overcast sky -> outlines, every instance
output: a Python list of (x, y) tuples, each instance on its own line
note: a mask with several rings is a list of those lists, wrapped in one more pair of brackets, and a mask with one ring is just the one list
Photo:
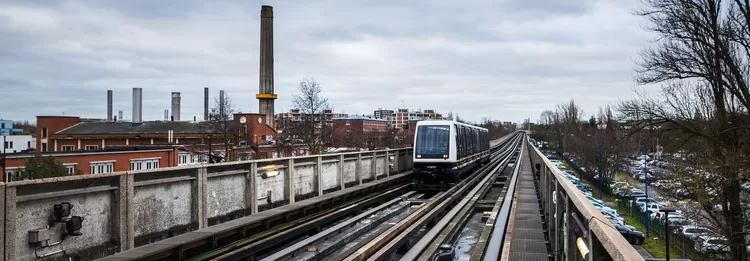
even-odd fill
[[(598, 106), (633, 95), (634, 61), (651, 36), (642, 30), (646, 22), (632, 13), (638, 6), (636, 0), (497, 0), (461, 2), (444, 0), (416, 1), (373, 0), (363, 1), (263, 1), (274, 8), (275, 85), (277, 113), (291, 108), (291, 97), (303, 77), (310, 76), (318, 79), (335, 110), (351, 114), (370, 114), (377, 108), (434, 109), (446, 115), (450, 111), (472, 121), (485, 117), (519, 122), (528, 116), (535, 121), (542, 111), (575, 97), (587, 113), (595, 112)], [(126, 119), (131, 119), (132, 87), (143, 87), (143, 120), (162, 120), (164, 109), (170, 109), (170, 92), (177, 91), (182, 95), (182, 119), (203, 118), (203, 87), (211, 87), (212, 101), (223, 88), (231, 97), (239, 111), (258, 112), (258, 103), (254, 96), (258, 91), (259, 37), (261, 0), (231, 1), (17, 1), (1, 0), (0, 8), (0, 118), (33, 120), (36, 115), (67, 115), (106, 118), (106, 90), (114, 89), (114, 111), (123, 110)]]

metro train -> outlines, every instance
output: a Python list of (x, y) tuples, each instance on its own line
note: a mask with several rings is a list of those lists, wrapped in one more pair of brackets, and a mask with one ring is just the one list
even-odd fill
[(467, 173), (490, 161), (490, 141), (487, 129), (463, 123), (445, 120), (428, 120), (417, 122), (414, 140), (413, 171), (416, 182), (427, 184), (456, 183)]

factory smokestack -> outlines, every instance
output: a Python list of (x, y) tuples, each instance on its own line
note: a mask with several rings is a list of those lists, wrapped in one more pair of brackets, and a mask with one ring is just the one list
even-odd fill
[(132, 122), (135, 123), (141, 123), (142, 121), (142, 88), (134, 87), (133, 90), (133, 99), (132, 104), (133, 102), (132, 114), (133, 114), (132, 118)]
[(204, 87), (204, 121), (208, 121), (209, 119), (209, 89), (208, 87)]
[(180, 92), (172, 92), (171, 97), (172, 97), (171, 106), (172, 119), (178, 121), (180, 120), (180, 104), (181, 100), (180, 96)]
[(113, 113), (113, 92), (112, 90), (108, 90), (107, 93), (107, 121), (112, 121)]
[(224, 90), (220, 90), (219, 99), (219, 110), (218, 114), (224, 114), (225, 111), (224, 110), (225, 92)]
[(278, 97), (274, 92), (274, 63), (273, 52), (273, 11), (272, 6), (263, 5), (261, 11), (260, 46), (260, 54), (259, 93), (255, 96), (259, 101), (259, 113), (266, 115), (265, 123), (274, 129), (274, 100)]

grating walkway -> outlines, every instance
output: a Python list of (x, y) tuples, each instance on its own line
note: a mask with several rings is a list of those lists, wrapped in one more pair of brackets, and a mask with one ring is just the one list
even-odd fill
[(508, 260), (519, 261), (545, 261), (550, 260), (545, 239), (541, 215), (539, 202), (535, 185), (531, 161), (528, 153), (522, 153), (522, 162), (516, 186), (512, 220), (512, 227), (509, 227), (509, 235), (506, 239), (510, 239), (510, 249), (508, 255)]

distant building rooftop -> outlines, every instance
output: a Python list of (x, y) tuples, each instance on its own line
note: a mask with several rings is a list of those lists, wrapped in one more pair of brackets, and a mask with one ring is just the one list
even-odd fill
[(338, 118), (332, 119), (336, 121), (341, 120), (366, 120), (373, 121), (388, 122), (387, 120), (374, 118), (373, 117), (363, 116), (350, 116), (342, 118)]
[(82, 122), (55, 134), (60, 135), (70, 135), (93, 134), (125, 134), (166, 133), (171, 130), (175, 133), (205, 133), (209, 131), (204, 122), (169, 121), (157, 121), (137, 123), (125, 122), (89, 121), (91, 122)]
[(33, 151), (7, 154), (7, 158), (21, 158), (34, 157), (35, 155), (39, 155), (45, 157), (67, 156), (80, 155), (105, 154), (118, 153), (153, 151), (159, 151), (172, 150), (182, 145), (135, 145), (133, 146), (109, 146), (103, 149), (93, 150), (64, 151), (50, 152), (39, 152)]

